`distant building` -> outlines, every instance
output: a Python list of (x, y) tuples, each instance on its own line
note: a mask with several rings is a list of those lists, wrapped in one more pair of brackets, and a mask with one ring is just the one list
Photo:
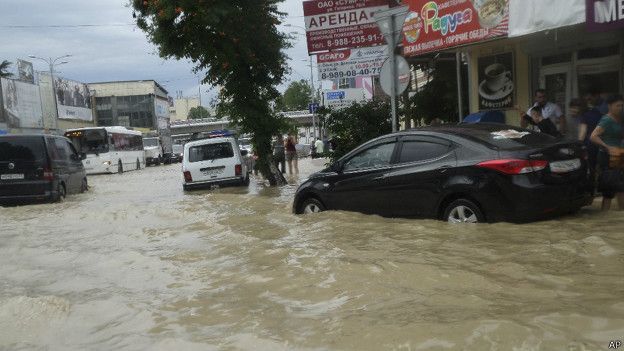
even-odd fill
[(141, 80), (137, 81), (124, 81), (93, 83), (87, 84), (95, 97), (95, 106), (97, 125), (102, 126), (113, 126), (118, 125), (145, 130), (154, 130), (166, 128), (170, 117), (168, 92), (154, 80)]
[(171, 121), (180, 121), (188, 119), (188, 115), (191, 109), (195, 108), (200, 106), (199, 99), (197, 98), (178, 98), (174, 100), (174, 106), (170, 108), (171, 117)]

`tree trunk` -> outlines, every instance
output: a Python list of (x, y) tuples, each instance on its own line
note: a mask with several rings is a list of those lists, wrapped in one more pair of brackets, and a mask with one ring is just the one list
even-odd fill
[(266, 138), (262, 138), (258, 135), (258, 139), (265, 139), (258, 142), (257, 145), (257, 153), (258, 157), (257, 164), (259, 172), (268, 180), (271, 186), (276, 186), (285, 185), (287, 182), (283, 175), (276, 166), (273, 158), (271, 144), (271, 137)]

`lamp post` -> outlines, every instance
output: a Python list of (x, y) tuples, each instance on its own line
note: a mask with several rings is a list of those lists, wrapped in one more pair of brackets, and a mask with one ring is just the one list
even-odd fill
[(32, 55), (27, 56), (32, 59), (36, 59), (41, 60), (45, 62), (49, 65), (49, 68), (51, 79), (52, 95), (54, 104), (55, 114), (55, 119), (54, 123), (55, 129), (58, 129), (58, 118), (59, 120), (58, 105), (56, 95), (56, 90), (54, 76), (54, 67), (57, 66), (68, 63), (67, 61), (63, 61), (58, 63), (55, 63), (59, 60), (73, 56), (70, 54), (65, 55), (55, 58), (56, 59), (48, 58), (49, 59), (39, 57)]

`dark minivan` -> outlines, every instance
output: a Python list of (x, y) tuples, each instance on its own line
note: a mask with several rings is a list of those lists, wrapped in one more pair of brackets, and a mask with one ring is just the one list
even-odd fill
[(464, 222), (525, 222), (577, 211), (592, 202), (591, 188), (587, 174), (587, 152), (579, 142), (565, 142), (547, 135), (500, 124), (476, 124), (442, 127), (432, 127), (395, 133), (372, 140), (354, 150), (326, 169), (313, 175), (298, 188), (292, 210), (298, 214), (318, 212), (331, 209), (353, 211), (392, 217), (412, 217), (435, 218), (453, 223)]
[(65, 137), (46, 135), (6, 135), (0, 137), (0, 204), (11, 204), (25, 202), (48, 201), (61, 201), (67, 194), (84, 192), (88, 189), (86, 173), (82, 163), (85, 155), (77, 153), (71, 142)]

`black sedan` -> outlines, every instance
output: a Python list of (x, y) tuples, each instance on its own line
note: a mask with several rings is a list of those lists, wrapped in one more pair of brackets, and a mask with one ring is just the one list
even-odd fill
[(526, 222), (574, 212), (591, 203), (592, 199), (587, 173), (586, 152), (582, 144), (565, 142), (544, 134), (499, 124), (474, 124), (416, 129), (383, 136), (363, 144), (323, 171), (314, 174), (299, 187), (294, 198), (293, 212), (300, 214), (332, 210), (353, 211), (390, 217), (412, 217), (441, 219), (450, 222)]

